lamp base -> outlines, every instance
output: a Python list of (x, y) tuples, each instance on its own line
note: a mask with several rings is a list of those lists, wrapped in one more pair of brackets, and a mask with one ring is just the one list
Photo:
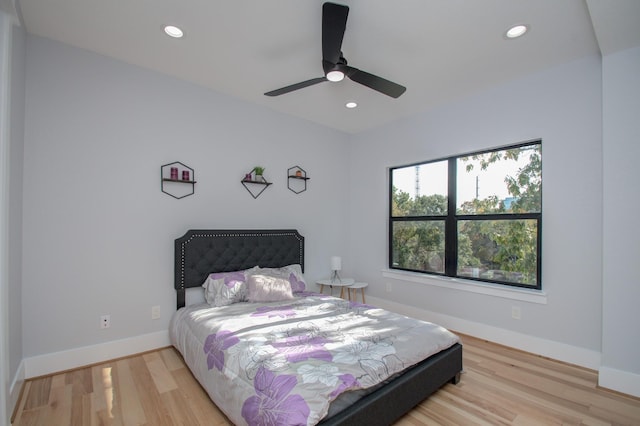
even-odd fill
[(336, 281), (341, 283), (342, 282), (337, 270), (334, 270), (331, 278), (331, 282), (336, 282)]

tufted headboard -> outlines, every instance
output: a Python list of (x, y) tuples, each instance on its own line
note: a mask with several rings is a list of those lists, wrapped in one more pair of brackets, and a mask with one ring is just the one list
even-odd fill
[(175, 240), (175, 278), (174, 282), (177, 295), (177, 308), (185, 306), (185, 289), (202, 285), (209, 273), (226, 272), (247, 269), (257, 265), (263, 267), (279, 267), (291, 264), (300, 264), (304, 272), (304, 237), (295, 230), (189, 230), (181, 237)]

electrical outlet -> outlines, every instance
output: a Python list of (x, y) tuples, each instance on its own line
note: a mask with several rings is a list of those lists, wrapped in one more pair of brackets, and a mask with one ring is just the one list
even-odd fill
[(521, 318), (521, 308), (518, 306), (512, 306), (512, 318), (518, 320), (522, 319)]
[(157, 306), (153, 306), (151, 310), (151, 319), (154, 320), (159, 319), (161, 315), (160, 314), (160, 307), (158, 304)]
[(100, 327), (101, 329), (105, 329), (110, 328), (111, 323), (110, 320), (110, 315), (102, 315), (100, 318)]

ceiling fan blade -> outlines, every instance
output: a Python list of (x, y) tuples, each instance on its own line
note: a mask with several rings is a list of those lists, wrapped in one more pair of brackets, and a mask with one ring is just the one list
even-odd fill
[(274, 97), (272, 96), (277, 96), (291, 92), (300, 89), (320, 83), (328, 80), (324, 77), (319, 77), (291, 85), (278, 89), (268, 92), (264, 93), (264, 95)]
[(347, 66), (348, 72), (345, 74), (352, 80), (379, 92), (394, 98), (398, 98), (400, 96), (406, 91), (406, 87), (377, 76), (355, 68)]
[(337, 64), (341, 56), (341, 48), (347, 21), (349, 7), (342, 5), (327, 2), (323, 4), (322, 27), (322, 44), (323, 60), (332, 64)]

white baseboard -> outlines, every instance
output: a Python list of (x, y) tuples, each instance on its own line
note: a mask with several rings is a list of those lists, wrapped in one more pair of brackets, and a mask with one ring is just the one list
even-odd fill
[(640, 375), (633, 373), (619, 370), (608, 367), (600, 367), (598, 381), (599, 386), (619, 392), (620, 392), (637, 397), (640, 397)]
[[(11, 384), (9, 390), (9, 398), (8, 405), (11, 409), (13, 411), (18, 401), (25, 379), (25, 364), (23, 359), (19, 365), (17, 371)], [(8, 413), (11, 417), (12, 412)]]
[(598, 386), (640, 398), (640, 374), (619, 370), (601, 365), (602, 356), (600, 352), (573, 346), (562, 343), (520, 333), (421, 309), (373, 297), (367, 296), (368, 302), (373, 305), (408, 316), (436, 323), (452, 330), (465, 334), (535, 354), (598, 371)]
[(595, 370), (600, 369), (601, 356), (600, 352), (573, 346), (516, 332), (466, 320), (409, 306), (372, 297), (367, 295), (367, 301), (372, 305), (408, 316), (436, 323), (446, 328), (465, 334), (535, 354), (572, 364)]
[(30, 357), (23, 360), (24, 368), (24, 378), (26, 379), (68, 370), (102, 362), (164, 347), (169, 346), (170, 342), (168, 330), (162, 331), (120, 340), (58, 352)]

